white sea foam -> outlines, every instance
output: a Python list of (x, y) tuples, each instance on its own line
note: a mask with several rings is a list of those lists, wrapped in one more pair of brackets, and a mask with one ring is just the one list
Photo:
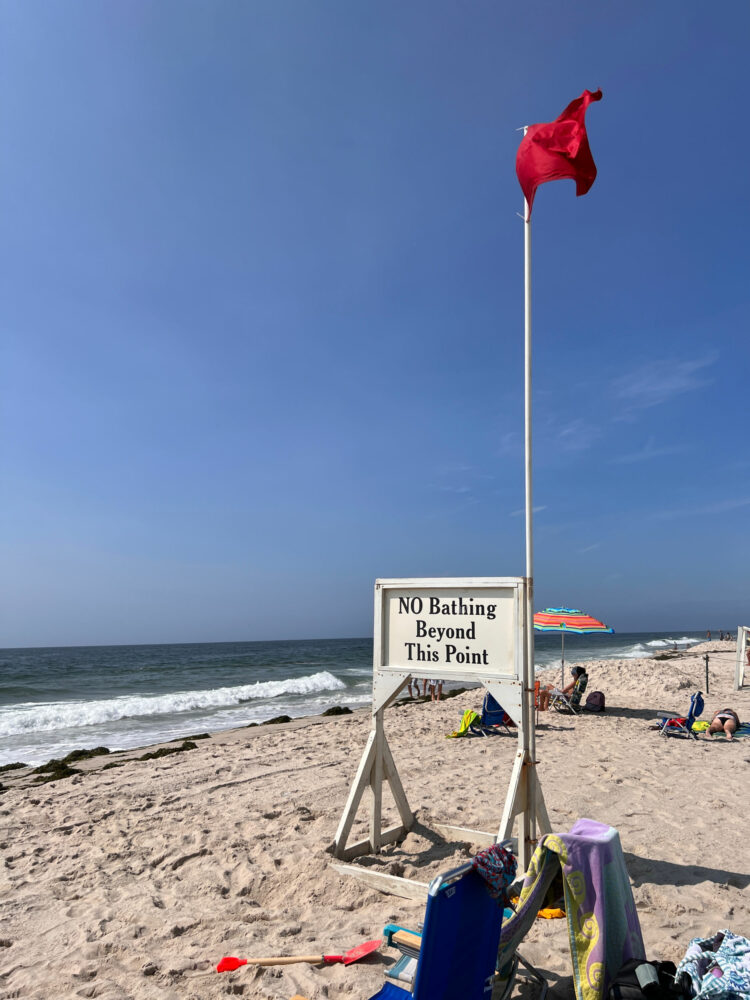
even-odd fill
[[(579, 649), (568, 656), (566, 651), (566, 666), (593, 660), (632, 659), (644, 659), (652, 657), (664, 650), (672, 650), (675, 646), (680, 650), (684, 650), (703, 641), (699, 638), (684, 636), (680, 638), (661, 638), (631, 645), (625, 645), (621, 646), (610, 644), (605, 648), (589, 649), (584, 652)], [(560, 655), (555, 656), (546, 651), (544, 652), (537, 651), (535, 658), (535, 670), (560, 669), (561, 665)]]
[(685, 648), (697, 644), (702, 640), (684, 636), (680, 638), (654, 639), (646, 643), (644, 647), (658, 650), (659, 649), (673, 648), (675, 645), (679, 648)]
[(287, 695), (311, 695), (317, 692), (345, 690), (345, 684), (327, 670), (312, 675), (276, 681), (257, 682), (253, 684), (204, 690), (185, 691), (153, 696), (128, 696), (84, 702), (80, 701), (27, 704), (0, 711), (0, 737), (28, 733), (95, 726), (127, 718), (185, 713), (203, 709), (213, 710), (240, 705), (260, 699), (272, 699)]
[(645, 659), (653, 656), (664, 650), (672, 650), (675, 646), (683, 651), (702, 640), (688, 637), (681, 638), (658, 639), (625, 647), (612, 647), (604, 653), (598, 653), (592, 658), (599, 659)]

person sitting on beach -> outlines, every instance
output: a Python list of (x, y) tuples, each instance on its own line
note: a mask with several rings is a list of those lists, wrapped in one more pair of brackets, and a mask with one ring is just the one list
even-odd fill
[(572, 672), (573, 678), (571, 682), (562, 689), (558, 689), (553, 685), (548, 685), (540, 689), (539, 694), (539, 702), (538, 707), (540, 711), (547, 711), (553, 693), (560, 693), (568, 695), (572, 694), (578, 681), (580, 676), (586, 673), (585, 667), (580, 666), (575, 666)]
[(734, 733), (740, 725), (739, 717), (735, 711), (729, 708), (725, 708), (715, 713), (708, 729), (705, 735), (712, 735), (716, 733), (725, 732), (727, 740), (732, 740)]

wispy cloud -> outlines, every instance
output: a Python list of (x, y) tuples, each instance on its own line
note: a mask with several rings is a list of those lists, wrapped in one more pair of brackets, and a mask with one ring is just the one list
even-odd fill
[(678, 395), (702, 389), (713, 381), (701, 373), (716, 362), (718, 355), (714, 354), (702, 358), (680, 361), (659, 360), (643, 365), (613, 381), (615, 398), (622, 400), (625, 406), (625, 415), (665, 403)]
[(600, 548), (600, 543), (595, 543), (578, 550), (580, 554), (586, 553)]
[(520, 433), (516, 431), (507, 431), (502, 434), (497, 450), (497, 454), (501, 456), (514, 455), (521, 451), (523, 443), (522, 438)]
[(577, 418), (557, 429), (556, 436), (558, 447), (565, 451), (572, 452), (584, 451), (591, 447), (602, 435), (601, 429), (595, 425), (589, 424), (579, 418)]
[(444, 507), (439, 510), (433, 510), (425, 513), (425, 518), (431, 520), (442, 520), (456, 516), (466, 509), (477, 506), (480, 502), (478, 498), (470, 494), (466, 494), (456, 495), (454, 504), (449, 503)]
[[(458, 461), (444, 463), (434, 470), (436, 479), (430, 484), (430, 488), (436, 492), (466, 497), (486, 488), (487, 484), (495, 481), (496, 477), (493, 473), (482, 471), (476, 466)], [(477, 504), (480, 499), (476, 499)]]
[(451, 476), (460, 474), (473, 473), (475, 470), (474, 466), (465, 463), (457, 462), (449, 462), (438, 467), (436, 471), (440, 475)]
[(717, 515), (750, 506), (750, 497), (719, 501), (703, 506), (670, 509), (654, 512), (652, 516), (657, 519), (669, 519), (678, 517), (689, 516)]
[(610, 460), (610, 464), (631, 464), (683, 453), (687, 451), (687, 445), (656, 446), (654, 437), (650, 437), (642, 448), (638, 451), (618, 456)]
[(447, 484), (445, 485), (439, 485), (435, 488), (441, 492), (446, 492), (454, 494), (467, 494), (472, 492), (472, 488), (467, 485), (451, 485)]
[[(547, 509), (547, 505), (542, 505), (538, 506), (534, 506), (532, 509), (532, 513), (535, 513), (543, 511)], [(509, 516), (521, 516), (525, 514), (525, 508), (512, 511)]]

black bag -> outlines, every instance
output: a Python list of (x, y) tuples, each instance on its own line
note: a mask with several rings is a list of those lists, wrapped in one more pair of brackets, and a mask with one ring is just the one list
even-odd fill
[(671, 962), (650, 962), (640, 959), (633, 959), (624, 964), (611, 983), (609, 993), (609, 1000), (685, 1000), (691, 1000), (693, 994), (690, 977), (685, 973), (680, 974), (679, 980), (675, 980), (676, 966)]
[(584, 710), (592, 712), (604, 712), (606, 708), (605, 696), (603, 692), (599, 691), (593, 691), (588, 696), (584, 705)]

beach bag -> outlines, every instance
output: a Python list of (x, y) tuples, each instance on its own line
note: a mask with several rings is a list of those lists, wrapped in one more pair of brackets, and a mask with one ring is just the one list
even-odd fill
[(642, 959), (631, 959), (624, 964), (613, 979), (608, 994), (609, 1000), (671, 1000), (690, 1000), (693, 995), (689, 976), (681, 975), (676, 979), (676, 968), (673, 962), (649, 962)]
[(603, 692), (599, 691), (592, 691), (587, 697), (584, 706), (584, 710), (592, 712), (604, 712), (606, 709), (605, 696)]

